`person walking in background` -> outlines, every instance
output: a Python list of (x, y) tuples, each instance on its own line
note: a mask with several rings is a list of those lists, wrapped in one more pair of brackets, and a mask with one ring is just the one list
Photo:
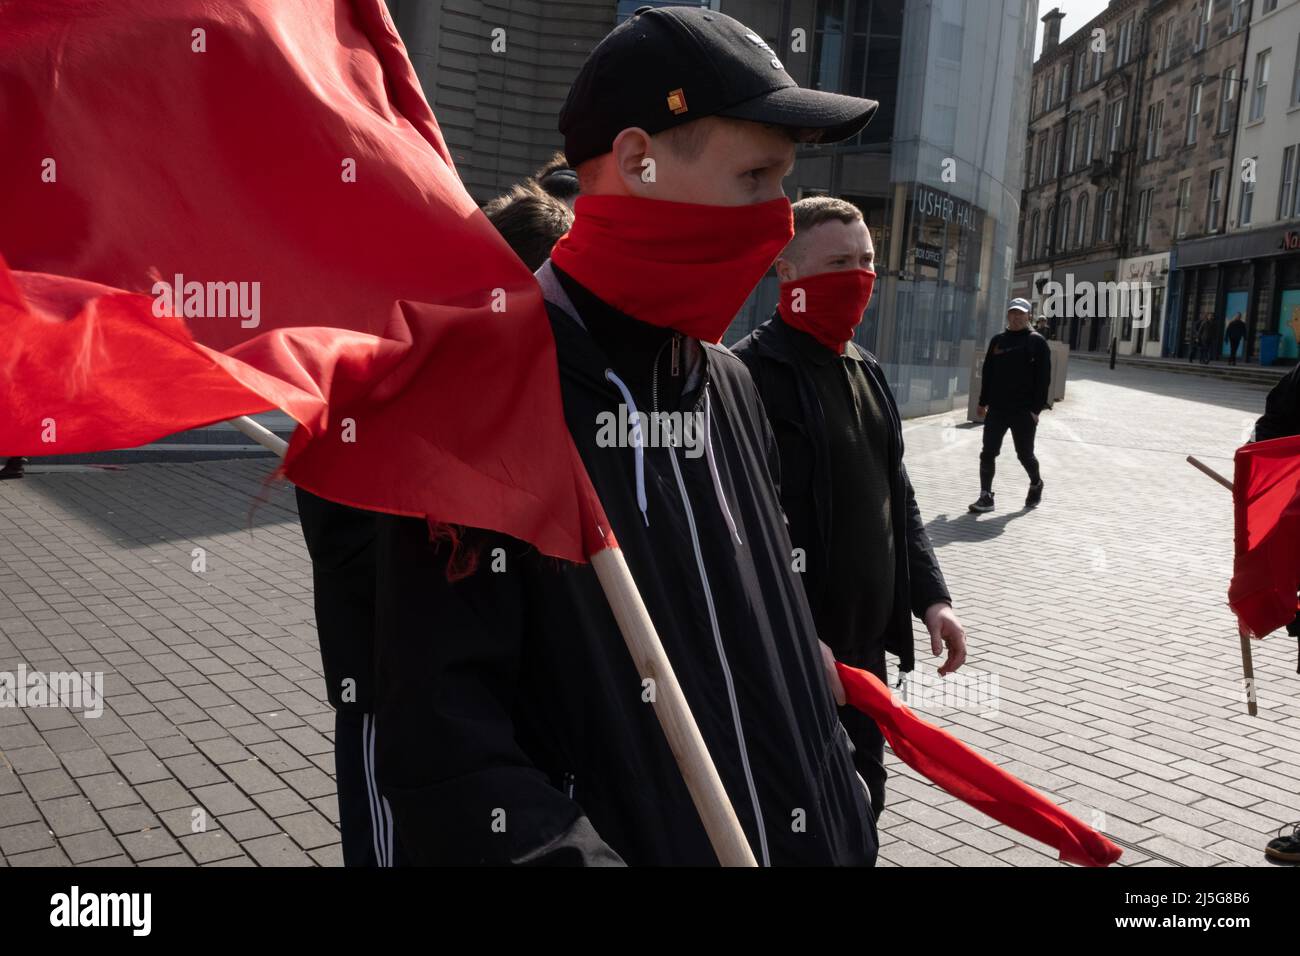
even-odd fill
[(1229, 323), (1226, 332), (1230, 350), (1228, 364), (1236, 366), (1236, 353), (1246, 333), (1246, 324), (1240, 312), (1237, 312)]
[(1212, 361), (1215, 344), (1214, 324), (1211, 316), (1206, 315), (1202, 321), (1199, 331), (1199, 338), (1201, 358), (1201, 364), (1208, 365)]
[(985, 422), (980, 464), (980, 496), (969, 508), (974, 513), (988, 512), (994, 508), (993, 482), (996, 460), (1007, 430), (1011, 431), (1017, 455), (1031, 481), (1024, 506), (1035, 507), (1041, 501), (1043, 483), (1034, 450), (1035, 433), (1040, 412), (1047, 407), (1051, 374), (1050, 351), (1044, 337), (1029, 328), (1030, 305), (1024, 298), (1016, 298), (1010, 302), (1007, 314), (1007, 329), (992, 338), (983, 366), (978, 412)]
[(21, 456), (14, 456), (8, 458), (5, 464), (0, 470), (0, 480), (9, 479), (16, 479), (24, 477), (25, 471), (25, 467), (29, 459)]

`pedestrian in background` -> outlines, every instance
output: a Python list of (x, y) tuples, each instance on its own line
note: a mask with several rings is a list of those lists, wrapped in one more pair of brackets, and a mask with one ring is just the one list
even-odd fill
[(1039, 414), (1048, 404), (1051, 370), (1050, 351), (1045, 338), (1029, 328), (1030, 305), (1023, 297), (1010, 301), (1007, 314), (1007, 329), (992, 338), (983, 366), (978, 414), (984, 419), (983, 447), (980, 456), (980, 496), (969, 508), (974, 513), (988, 512), (994, 508), (993, 482), (996, 460), (1007, 430), (1011, 431), (1017, 455), (1031, 481), (1024, 506), (1035, 507), (1041, 501), (1043, 483), (1034, 450), (1034, 443)]
[(1207, 365), (1211, 362), (1216, 341), (1214, 330), (1214, 324), (1211, 316), (1207, 315), (1203, 320), (1199, 330), (1199, 335), (1201, 358), (1201, 364)]
[(1240, 312), (1237, 312), (1229, 323), (1226, 332), (1230, 350), (1228, 365), (1236, 365), (1236, 353), (1246, 333), (1246, 324)]

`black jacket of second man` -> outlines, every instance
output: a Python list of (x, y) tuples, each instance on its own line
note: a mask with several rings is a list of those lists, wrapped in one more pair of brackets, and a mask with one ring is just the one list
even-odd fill
[[(824, 601), (828, 569), (817, 565), (827, 561), (831, 524), (830, 452), (821, 405), (803, 352), (790, 343), (791, 336), (802, 335), (776, 317), (762, 324), (733, 350), (749, 367), (775, 431), (781, 465), (778, 491), (789, 522), (793, 546), (802, 547), (810, 562), (805, 579), (810, 605), (816, 610)], [(879, 362), (871, 354), (859, 349), (880, 407), (887, 409), (892, 431), (890, 485), (896, 561), (894, 612), (885, 639), (885, 649), (899, 657), (900, 670), (909, 671), (915, 666), (910, 612), (920, 618), (931, 604), (952, 602), (924, 525), (904, 463), (901, 418)]]

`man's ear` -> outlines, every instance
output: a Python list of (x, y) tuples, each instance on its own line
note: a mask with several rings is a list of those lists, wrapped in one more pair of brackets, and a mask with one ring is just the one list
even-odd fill
[(775, 270), (780, 281), (784, 283), (795, 279), (799, 276), (796, 268), (786, 257), (780, 257), (775, 260)]
[(613, 179), (618, 181), (626, 195), (647, 196), (656, 179), (658, 173), (651, 151), (651, 139), (649, 134), (639, 127), (630, 127), (620, 132), (614, 141), (611, 151)]

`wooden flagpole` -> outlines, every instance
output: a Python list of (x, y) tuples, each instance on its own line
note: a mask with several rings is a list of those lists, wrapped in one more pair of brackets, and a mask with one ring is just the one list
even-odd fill
[[(757, 863), (655, 628), (619, 548), (606, 548), (591, 556), (591, 563), (641, 678), (651, 682), (651, 703), (719, 861), (724, 866), (756, 867)], [(245, 415), (230, 422), (234, 427), (283, 458), (289, 444)]]
[[(1244, 681), (1249, 716), (1257, 716), (1257, 701), (1253, 668), (1253, 652), (1250, 644), (1251, 638), (1239, 625), (1238, 629), (1241, 649)], [(1193, 466), (1229, 490), (1233, 490), (1233, 482), (1190, 455), (1185, 460)]]

